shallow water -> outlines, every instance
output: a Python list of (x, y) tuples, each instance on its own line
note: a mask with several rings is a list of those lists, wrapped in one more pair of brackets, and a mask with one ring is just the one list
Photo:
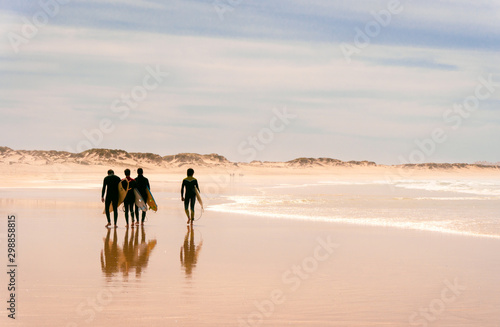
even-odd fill
[(254, 186), (260, 195), (226, 196), (232, 202), (211, 206), (210, 211), (255, 215), (271, 218), (298, 219), (309, 221), (326, 221), (378, 226), (384, 226), (488, 237), (500, 238), (500, 180), (482, 180), (465, 179), (461, 180), (414, 180), (350, 182), (344, 181), (320, 181), (315, 183), (271, 186)]

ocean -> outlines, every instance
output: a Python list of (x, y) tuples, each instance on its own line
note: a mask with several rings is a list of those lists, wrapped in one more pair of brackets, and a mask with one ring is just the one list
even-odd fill
[(401, 180), (349, 181), (328, 180), (302, 184), (254, 185), (255, 195), (225, 195), (226, 203), (210, 205), (207, 210), (265, 217), (269, 219), (297, 219), (311, 221), (323, 221), (353, 224), (402, 228), (494, 238), (500, 238), (500, 180), (469, 179), (414, 180), (414, 179)]

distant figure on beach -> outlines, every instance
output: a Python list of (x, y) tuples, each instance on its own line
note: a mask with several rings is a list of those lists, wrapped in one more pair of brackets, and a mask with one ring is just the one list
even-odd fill
[[(147, 204), (148, 198), (148, 194), (147, 189), (150, 188), (149, 180), (145, 177), (143, 175), (143, 169), (138, 167), (137, 172), (138, 175), (135, 180), (137, 189), (141, 196)], [(139, 223), (139, 208), (136, 204), (135, 207), (135, 212), (137, 220), (137, 226)], [(145, 210), (144, 212), (143, 210), (142, 215), (141, 225), (143, 225), (145, 220), (146, 214)]]
[[(194, 210), (196, 199), (196, 194), (195, 187), (199, 193), (199, 188), (197, 180), (193, 177), (194, 171), (191, 167), (187, 171), (187, 177), (183, 180), (181, 188), (181, 200), (184, 202), (185, 212), (188, 220), (187, 221), (188, 224), (194, 222)], [(190, 208), (191, 212), (187, 209)], [(185, 189), (185, 194), (184, 192)]]
[[(136, 188), (136, 181), (130, 177), (130, 169), (125, 169), (124, 173), (125, 173), (126, 178), (129, 183), (129, 188), (126, 196), (124, 201), (126, 226), (127, 228), (129, 225), (129, 213), (130, 211), (131, 221), (131, 226), (134, 227), (134, 211), (135, 199), (134, 188)], [(139, 223), (139, 218), (137, 215), (137, 223)]]
[(111, 168), (108, 172), (108, 176), (105, 177), (103, 181), (102, 191), (101, 198), (102, 202), (105, 203), (105, 210), (107, 221), (106, 227), (111, 227), (110, 216), (110, 205), (112, 205), (114, 216), (114, 226), (116, 229), (117, 225), (118, 213), (117, 209), (119, 197), (118, 186), (121, 180), (118, 176), (114, 175), (114, 172)]
[(203, 240), (200, 241), (198, 245), (195, 244), (194, 235), (194, 230), (193, 226), (188, 226), (183, 245), (180, 250), (180, 258), (181, 264), (185, 269), (186, 277), (190, 277), (193, 269), (196, 265), (198, 258), (200, 252), (203, 244)]

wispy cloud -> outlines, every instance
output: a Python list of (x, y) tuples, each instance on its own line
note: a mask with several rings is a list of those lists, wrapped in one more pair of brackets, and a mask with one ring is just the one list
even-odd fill
[[(83, 131), (98, 127), (101, 119), (109, 119), (115, 124), (116, 130), (104, 138), (100, 146), (165, 154), (188, 151), (219, 152), (235, 160), (243, 160), (237, 150), (239, 142), (269, 123), (272, 108), (286, 106), (300, 117), (264, 151), (259, 154), (261, 160), (284, 160), (299, 155), (336, 157), (342, 159), (365, 159), (396, 163), (398, 155), (410, 149), (414, 138), (424, 137), (434, 128), (443, 124), (442, 113), (475, 91), (478, 77), (490, 72), (500, 76), (498, 55), (498, 4), (488, 1), (400, 1), (404, 9), (349, 65), (339, 49), (339, 43), (352, 41), (358, 27), (363, 28), (373, 17), (371, 13), (387, 8), (387, 1), (332, 2), (316, 0), (310, 1), (243, 2), (221, 21), (209, 1), (75, 1), (60, 7), (60, 12), (15, 54), (6, 35), (11, 32), (22, 33), (23, 17), (29, 19), (40, 10), (39, 3), (24, 1), (4, 4), (0, 8), (1, 51), (0, 55), (1, 135), (6, 145), (19, 148), (63, 148), (82, 139)], [(500, 160), (486, 154), (483, 137), (490, 137), (489, 145), (500, 136), (493, 128), (498, 120), (499, 89), (445, 146), (453, 149), (436, 154), (436, 158), (477, 160), (483, 159)], [(112, 102), (141, 83), (148, 65), (158, 65), (170, 75), (122, 120), (111, 108)], [(463, 155), (458, 144), (465, 136), (471, 135), (469, 152)], [(25, 136), (26, 129), (42, 137), (35, 139)], [(490, 134), (479, 132), (486, 127)]]

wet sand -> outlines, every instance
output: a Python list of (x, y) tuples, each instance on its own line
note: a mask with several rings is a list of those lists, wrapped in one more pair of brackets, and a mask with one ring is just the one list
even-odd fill
[[(159, 213), (148, 213), (148, 220), (143, 228), (125, 229), (123, 212), (119, 211), (119, 229), (106, 230), (98, 189), (6, 189), (0, 190), (3, 213), (0, 235), (5, 236), (7, 214), (16, 214), (18, 234), (17, 309), (16, 320), (9, 319), (4, 305), (0, 311), (1, 326), (474, 326), (497, 327), (500, 323), (500, 262), (498, 258), (499, 240), (390, 228), (357, 226), (333, 223), (298, 221), (206, 212), (191, 230), (187, 228), (177, 193), (159, 192), (155, 194), (160, 207)], [(2, 298), (7, 299), (7, 274), (1, 274)]]

